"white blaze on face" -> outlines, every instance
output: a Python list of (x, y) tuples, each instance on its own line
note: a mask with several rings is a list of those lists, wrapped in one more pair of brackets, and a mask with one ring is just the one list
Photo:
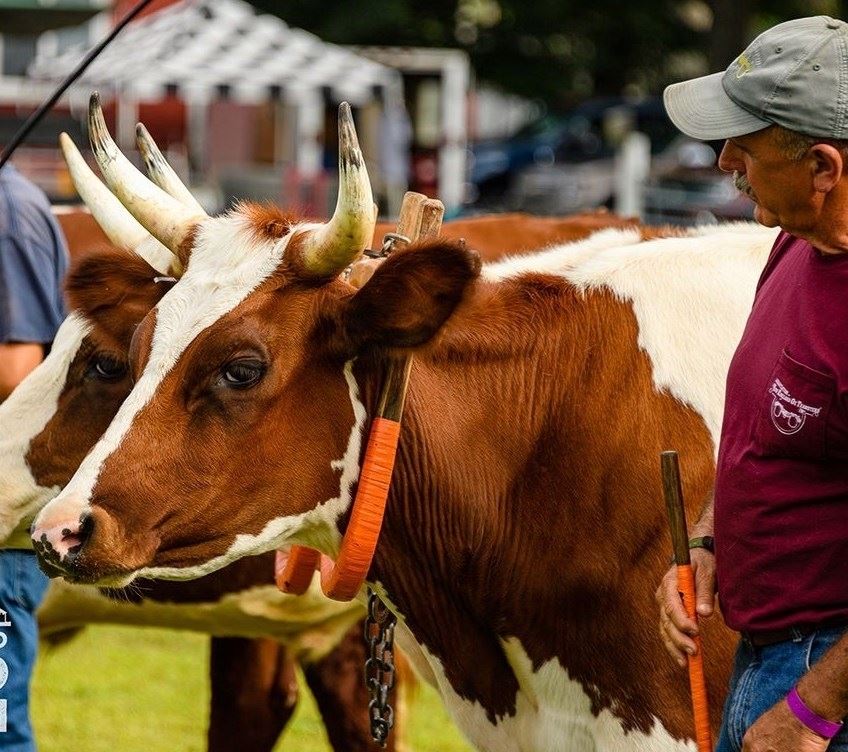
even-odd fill
[(60, 395), (65, 385), (69, 368), (90, 328), (90, 324), (77, 314), (71, 313), (57, 331), (49, 356), (26, 377), (0, 406), (0, 543), (59, 492), (58, 487), (42, 487), (37, 484), (25, 460), (32, 440), (38, 436), (56, 412)]
[(278, 268), (290, 239), (297, 230), (313, 227), (305, 224), (280, 240), (264, 240), (257, 237), (248, 220), (237, 214), (207, 220), (199, 225), (188, 269), (175, 286), (156, 306), (156, 322), (149, 358), (139, 379), (103, 436), (91, 451), (65, 489), (43, 509), (35, 524), (48, 529), (52, 520), (77, 516), (87, 510), (90, 496), (104, 462), (120, 445), (139, 411), (152, 399), (160, 384), (195, 337), (237, 306)]

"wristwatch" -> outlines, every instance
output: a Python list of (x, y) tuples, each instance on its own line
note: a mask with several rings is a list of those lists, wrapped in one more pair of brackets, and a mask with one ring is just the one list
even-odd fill
[[(714, 536), (699, 536), (688, 539), (688, 547), (690, 550), (698, 548), (702, 548), (714, 554)], [(671, 565), (677, 563), (673, 554), (668, 563)]]
[(701, 536), (697, 537), (689, 538), (688, 545), (689, 549), (701, 548), (705, 549), (711, 553), (715, 554), (714, 543), (714, 536)]

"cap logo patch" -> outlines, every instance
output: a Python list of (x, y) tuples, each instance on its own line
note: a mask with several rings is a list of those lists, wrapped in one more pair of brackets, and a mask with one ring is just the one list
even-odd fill
[(746, 55), (742, 54), (739, 57), (736, 62), (737, 65), (736, 78), (739, 79), (751, 72), (753, 67), (750, 61)]

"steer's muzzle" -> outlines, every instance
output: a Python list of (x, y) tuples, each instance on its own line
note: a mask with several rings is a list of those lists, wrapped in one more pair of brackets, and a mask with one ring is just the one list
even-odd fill
[(36, 519), (31, 528), (32, 544), (46, 573), (51, 576), (59, 576), (63, 571), (79, 554), (83, 546), (91, 534), (92, 526), (89, 509), (83, 499), (72, 496), (59, 506), (54, 502), (46, 507)]
[(65, 571), (72, 569), (76, 560), (90, 536), (93, 528), (93, 519), (89, 513), (82, 513), (76, 521), (64, 523), (45, 529), (35, 528), (32, 532), (32, 538), (33, 546), (43, 565), (42, 567), (49, 576), (59, 576)]
[(31, 530), (32, 545), (37, 554), (41, 568), (50, 577), (64, 577), (71, 581), (111, 585), (127, 581), (127, 576), (148, 563), (156, 549), (156, 545), (144, 545), (143, 541), (151, 538), (142, 536), (129, 539), (124, 535), (115, 519), (101, 507), (90, 507), (71, 497), (60, 509), (48, 510), (37, 518)]

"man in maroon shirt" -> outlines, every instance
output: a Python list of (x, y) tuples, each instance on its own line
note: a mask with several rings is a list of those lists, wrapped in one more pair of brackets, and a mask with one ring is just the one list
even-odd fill
[[(848, 23), (821, 16), (782, 23), (759, 36), (724, 72), (672, 85), (664, 92), (667, 111), (680, 130), (702, 140), (726, 139), (718, 165), (735, 173), (737, 186), (756, 203), (755, 219), (766, 226), (782, 228), (761, 278), (747, 327), (729, 369), (714, 494), (692, 531), (699, 615), (708, 616), (714, 611), (716, 587), (726, 623), (742, 634), (718, 744), (718, 752), (813, 752), (848, 749), (848, 728), (841, 725), (848, 712)], [(672, 657), (685, 666), (685, 653), (692, 653), (697, 626), (684, 613), (671, 569), (657, 590), (662, 637)], [(704, 544), (704, 537), (715, 539), (715, 555)]]

